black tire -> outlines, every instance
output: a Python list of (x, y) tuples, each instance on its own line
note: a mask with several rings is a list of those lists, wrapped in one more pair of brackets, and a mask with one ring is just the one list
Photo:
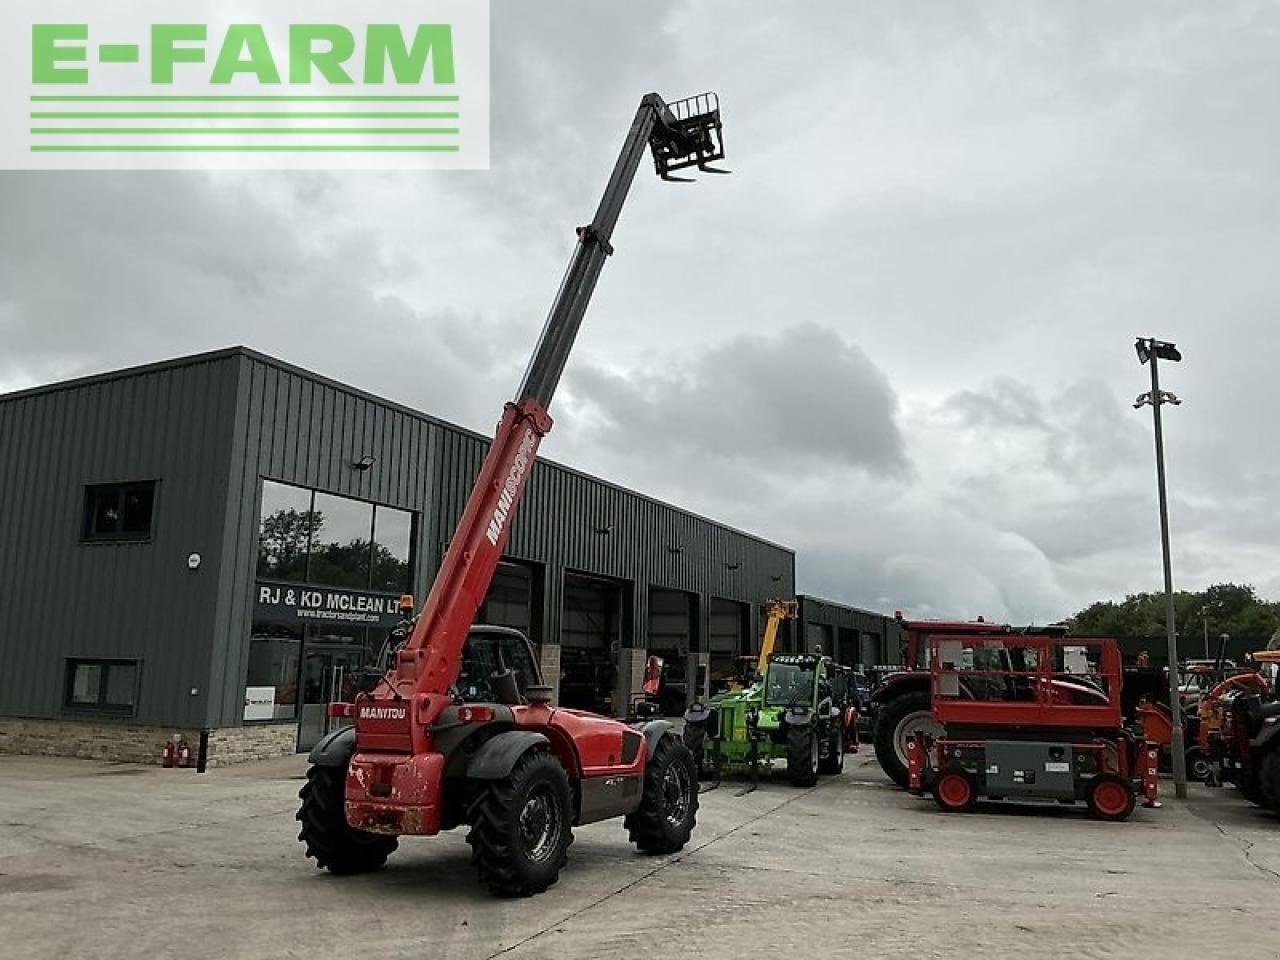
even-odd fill
[(789, 727), (787, 734), (787, 749), (786, 756), (788, 777), (794, 787), (812, 787), (817, 783), (820, 765), (817, 734), (810, 725)]
[(1197, 782), (1207, 782), (1212, 772), (1212, 763), (1209, 756), (1205, 750), (1199, 747), (1194, 747), (1186, 751), (1185, 758), (1185, 768), (1188, 779)]
[(874, 734), (874, 751), (881, 768), (899, 787), (907, 788), (909, 779), (908, 770), (904, 759), (899, 758), (896, 743), (899, 726), (905, 721), (925, 715), (933, 716), (929, 691), (920, 690), (902, 694), (883, 704), (877, 712)]
[(1237, 788), (1246, 801), (1256, 806), (1262, 807), (1267, 805), (1260, 782), (1257, 778), (1253, 778), (1236, 783)]
[(699, 803), (697, 766), (687, 746), (672, 734), (663, 734), (646, 765), (641, 803), (638, 809), (623, 820), (630, 839), (641, 853), (653, 855), (670, 854), (681, 850), (687, 843), (694, 827)]
[(346, 822), (344, 810), (346, 767), (311, 766), (307, 773), (307, 781), (299, 792), (301, 803), (295, 818), (302, 824), (298, 839), (304, 843), (307, 857), (313, 858), (318, 866), (335, 874), (354, 874), (368, 872), (381, 868), (398, 845), (398, 838), (353, 829)]
[(1275, 812), (1280, 813), (1280, 744), (1273, 739), (1271, 746), (1261, 758), (1258, 777), (1261, 796), (1267, 806)]
[(1130, 782), (1115, 774), (1103, 773), (1095, 776), (1090, 782), (1086, 791), (1086, 803), (1090, 813), (1095, 819), (1116, 822), (1127, 820), (1136, 806), (1136, 795)]
[(707, 728), (705, 723), (686, 723), (682, 735), (682, 741), (691, 754), (700, 776), (707, 770), (705, 758), (705, 743)]
[(496, 896), (519, 897), (541, 893), (556, 882), (567, 859), (567, 851), (572, 841), (572, 804), (568, 775), (555, 757), (543, 750), (532, 750), (521, 756), (506, 779), (483, 782), (468, 810), (470, 829), (466, 839), (472, 848), (472, 862), (482, 883)]
[(843, 772), (844, 764), (844, 737), (841, 725), (837, 720), (830, 723), (831, 728), (828, 737), (828, 756), (819, 759), (819, 773), (823, 775), (837, 775)]

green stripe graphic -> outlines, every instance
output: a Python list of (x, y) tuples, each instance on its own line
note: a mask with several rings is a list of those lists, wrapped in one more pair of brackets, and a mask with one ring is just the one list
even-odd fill
[(31, 145), (31, 152), (76, 152), (80, 153), (101, 152), (251, 152), (259, 153), (280, 152), (330, 152), (460, 152), (460, 147), (456, 145), (309, 145), (293, 144), (271, 145), (250, 144), (244, 145), (144, 144), (58, 145)]
[(299, 135), (326, 134), (377, 135), (384, 134), (451, 135), (460, 133), (458, 128), (380, 127), (363, 128), (347, 127), (262, 127), (258, 128), (180, 127), (42, 127), (29, 129), (32, 135), (109, 135), (113, 134), (140, 135), (197, 134), (222, 135), (243, 135), (272, 134)]
[(31, 95), (31, 102), (243, 102), (458, 102), (459, 96), (377, 95), (335, 95), (315, 96), (293, 95), (219, 95), (197, 96), (167, 95), (128, 95), (116, 96), (94, 95)]

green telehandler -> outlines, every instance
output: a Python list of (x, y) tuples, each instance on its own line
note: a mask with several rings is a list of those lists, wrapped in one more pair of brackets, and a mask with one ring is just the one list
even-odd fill
[(755, 673), (742, 688), (714, 696), (706, 702), (695, 702), (685, 713), (684, 741), (698, 761), (702, 772), (718, 782), (724, 769), (746, 770), (754, 783), (761, 769), (771, 769), (773, 759), (785, 759), (790, 783), (800, 787), (812, 787), (820, 776), (842, 772), (850, 725), (857, 717), (851, 706), (847, 669), (820, 653), (773, 654), (780, 621), (796, 617), (796, 603), (772, 600), (768, 605), (765, 637)]

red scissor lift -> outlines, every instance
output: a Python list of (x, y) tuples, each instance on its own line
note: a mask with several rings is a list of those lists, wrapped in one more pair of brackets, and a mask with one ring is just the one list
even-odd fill
[(908, 744), (909, 790), (918, 795), (929, 792), (944, 811), (969, 811), (979, 798), (1057, 801), (1064, 804), (1084, 802), (1095, 818), (1124, 821), (1132, 813), (1139, 793), (1151, 804), (1156, 798), (1158, 748), (1130, 732), (1124, 725), (1121, 706), (1122, 662), (1115, 640), (1102, 638), (1069, 638), (1039, 635), (966, 636), (938, 634), (929, 639), (933, 720), (944, 730), (939, 738), (915, 735)]

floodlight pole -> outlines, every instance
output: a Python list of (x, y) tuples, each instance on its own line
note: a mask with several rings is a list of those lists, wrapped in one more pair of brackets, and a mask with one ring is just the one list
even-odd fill
[(1176, 798), (1186, 799), (1187, 793), (1184, 734), (1179, 690), (1177, 640), (1172, 578), (1169, 527), (1161, 409), (1164, 401), (1160, 389), (1158, 369), (1159, 360), (1153, 338), (1150, 356), (1151, 380), (1151, 404), (1153, 413), (1165, 596), (1170, 704), (1172, 717), (1171, 756)]

